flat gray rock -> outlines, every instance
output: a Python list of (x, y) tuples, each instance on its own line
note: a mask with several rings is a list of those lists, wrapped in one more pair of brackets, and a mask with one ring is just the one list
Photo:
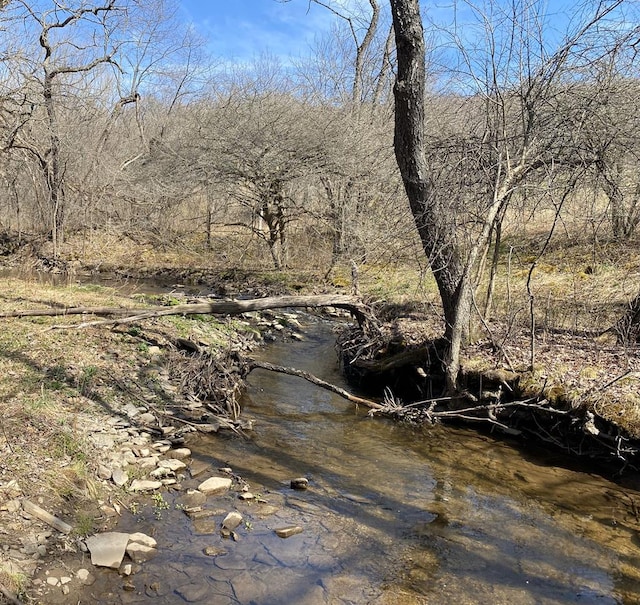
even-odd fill
[(192, 477), (196, 477), (200, 475), (206, 471), (210, 470), (211, 466), (210, 464), (201, 460), (193, 460), (190, 466), (189, 470)]
[(138, 543), (147, 546), (151, 548), (157, 548), (157, 541), (152, 537), (145, 534), (141, 532), (136, 532), (129, 535), (130, 543)]
[(139, 564), (147, 561), (157, 554), (157, 550), (155, 548), (136, 542), (130, 542), (126, 548), (126, 552), (134, 562)]
[(129, 481), (129, 477), (127, 472), (122, 469), (117, 468), (113, 470), (111, 478), (115, 485), (122, 487)]
[(206, 584), (194, 584), (190, 583), (176, 589), (175, 591), (185, 602), (191, 603), (199, 601), (210, 595), (210, 587)]
[(231, 530), (235, 529), (242, 522), (243, 518), (241, 514), (236, 511), (233, 511), (226, 515), (222, 523), (222, 527)]
[(175, 472), (186, 469), (187, 467), (185, 463), (178, 459), (170, 458), (172, 459), (168, 459), (160, 461), (158, 466), (161, 468), (165, 468), (171, 471)]
[(206, 495), (210, 495), (224, 492), (228, 490), (232, 485), (232, 481), (230, 478), (218, 477), (211, 477), (199, 485), (198, 490)]
[(144, 491), (152, 491), (158, 489), (162, 487), (162, 483), (160, 481), (146, 480), (141, 480), (135, 479), (131, 484), (129, 488), (129, 492)]
[(86, 545), (90, 552), (91, 556), (92, 565), (119, 569), (127, 547), (130, 538), (129, 534), (120, 532), (107, 532), (91, 536), (85, 540)]
[(175, 448), (177, 449), (167, 451), (166, 454), (167, 458), (171, 458), (181, 460), (188, 459), (191, 455), (191, 449), (184, 447), (182, 448)]

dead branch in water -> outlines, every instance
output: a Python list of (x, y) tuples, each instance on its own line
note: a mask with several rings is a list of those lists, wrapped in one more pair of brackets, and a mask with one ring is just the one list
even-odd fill
[(342, 388), (325, 381), (307, 372), (295, 368), (280, 366), (266, 362), (252, 360), (248, 361), (249, 371), (258, 368), (294, 376), (302, 378), (315, 385), (335, 393), (353, 403), (363, 405), (375, 410), (380, 410), (385, 407), (377, 402), (354, 395)]

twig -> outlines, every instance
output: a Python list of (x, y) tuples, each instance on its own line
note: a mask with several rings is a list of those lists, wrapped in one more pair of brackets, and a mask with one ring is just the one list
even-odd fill
[(498, 343), (494, 337), (492, 332), (485, 319), (480, 311), (475, 300), (475, 296), (472, 292), (472, 299), (474, 307), (483, 326), (489, 337), (491, 341), (493, 346), (499, 351), (507, 363), (510, 370), (514, 372), (514, 367), (512, 362), (502, 345)]
[(0, 583), (0, 592), (7, 600), (11, 605), (25, 605), (22, 601), (18, 599), (18, 597), (9, 591), (2, 585)]
[[(632, 369), (629, 369), (612, 379), (607, 383), (597, 388), (592, 388), (587, 391), (580, 397), (580, 402), (584, 401), (588, 397), (597, 393), (601, 393), (620, 380), (632, 373)], [(594, 406), (594, 411), (600, 415), (597, 410), (597, 402)]]
[(248, 360), (249, 371), (255, 368), (258, 368), (303, 378), (309, 382), (333, 392), (350, 401), (357, 404), (361, 404), (373, 409), (381, 410), (385, 408), (383, 404), (351, 394), (346, 390), (325, 381), (307, 372), (294, 368), (275, 365), (267, 362), (252, 360)]

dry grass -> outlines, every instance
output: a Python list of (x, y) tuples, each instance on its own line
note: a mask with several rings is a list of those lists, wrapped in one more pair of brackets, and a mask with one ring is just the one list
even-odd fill
[[(229, 343), (235, 330), (244, 327), (209, 317), (197, 318), (168, 317), (145, 322), (144, 326), (113, 330), (108, 327), (81, 329), (50, 329), (55, 326), (72, 325), (82, 320), (79, 316), (1, 319), (0, 346), (0, 400), (2, 407), (0, 418), (0, 484), (16, 479), (21, 495), (33, 499), (44, 498), (51, 512), (64, 508), (81, 511), (83, 501), (95, 501), (99, 493), (99, 486), (93, 479), (99, 460), (86, 437), (87, 427), (102, 425), (127, 398), (117, 384), (149, 384), (155, 382), (160, 361), (158, 354), (149, 352), (149, 339), (163, 344), (178, 336), (220, 344)], [(2, 308), (6, 310), (75, 306), (144, 306), (139, 297), (132, 298), (111, 288), (78, 286), (53, 286), (13, 279), (2, 279)], [(0, 491), (0, 503), (9, 496)]]
[[(633, 434), (640, 436), (640, 424), (636, 392), (636, 351), (609, 340), (594, 340), (591, 333), (609, 329), (622, 314), (640, 286), (640, 241), (601, 241), (593, 244), (577, 211), (571, 220), (567, 219), (541, 257), (540, 251), (546, 238), (546, 218), (542, 213), (532, 220), (511, 216), (511, 224), (506, 226), (490, 319), (491, 336), (503, 346), (515, 368), (523, 374), (523, 385), (529, 380), (531, 390), (546, 390), (545, 395), (576, 405), (586, 403)], [(264, 248), (242, 235), (220, 232), (214, 239), (214, 250), (205, 251), (201, 242), (189, 242), (171, 247), (106, 233), (87, 239), (79, 236), (70, 239), (65, 250), (68, 259), (78, 259), (90, 266), (145, 268), (151, 273), (158, 268), (184, 269), (204, 275), (202, 267), (227, 273), (245, 265), (262, 269), (256, 280), (268, 286), (264, 293), (296, 289), (302, 293), (334, 290), (350, 292), (352, 286), (351, 265), (347, 262), (333, 268), (324, 282), (321, 276), (326, 272), (326, 253), (302, 256), (306, 261), (305, 272), (274, 272)], [(371, 301), (386, 300), (398, 305), (417, 304), (438, 314), (438, 296), (433, 277), (411, 243), (400, 257), (380, 255), (359, 266), (359, 284), (361, 293)], [(23, 349), (28, 343), (32, 356), (42, 359), (45, 354), (51, 357), (50, 366), (63, 357), (68, 345), (82, 347), (74, 335), (61, 347), (58, 333), (41, 334), (37, 342), (27, 343), (25, 333), (13, 335)], [(465, 363), (471, 366), (486, 366), (490, 369), (506, 362), (487, 347), (488, 334), (480, 322), (472, 322), (473, 344), (467, 350)], [(90, 293), (72, 289), (65, 292), (41, 292), (34, 298), (34, 291), (4, 300), (8, 304), (65, 303), (57, 297), (86, 295), (86, 305), (91, 301)], [(536, 330), (534, 366), (544, 367), (544, 373), (530, 373), (531, 301), (527, 287), (529, 276)], [(101, 367), (102, 360), (87, 354), (87, 359), (77, 359), (70, 369), (75, 376), (86, 366)], [(95, 292), (96, 304), (119, 304), (117, 290)], [(191, 330), (193, 324), (174, 317), (172, 328), (183, 336)], [(477, 307), (483, 310), (486, 285), (486, 277), (476, 294)], [(605, 389), (601, 388), (625, 372), (630, 372), (629, 379), (616, 381)], [(293, 240), (292, 245), (308, 251), (310, 245)]]

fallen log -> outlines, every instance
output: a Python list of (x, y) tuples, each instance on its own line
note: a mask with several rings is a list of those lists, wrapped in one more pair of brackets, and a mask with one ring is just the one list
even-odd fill
[(160, 306), (143, 308), (125, 307), (68, 307), (62, 308), (28, 309), (0, 312), (0, 318), (15, 318), (41, 316), (91, 315), (108, 317), (113, 316), (123, 317), (126, 319), (114, 321), (114, 323), (126, 323), (128, 318), (142, 319), (173, 315), (214, 314), (234, 315), (254, 311), (282, 308), (321, 307), (333, 307), (345, 309), (352, 313), (359, 323), (372, 319), (371, 315), (364, 304), (357, 297), (330, 294), (325, 295), (265, 297), (258, 299), (236, 300), (218, 300), (170, 306)]

